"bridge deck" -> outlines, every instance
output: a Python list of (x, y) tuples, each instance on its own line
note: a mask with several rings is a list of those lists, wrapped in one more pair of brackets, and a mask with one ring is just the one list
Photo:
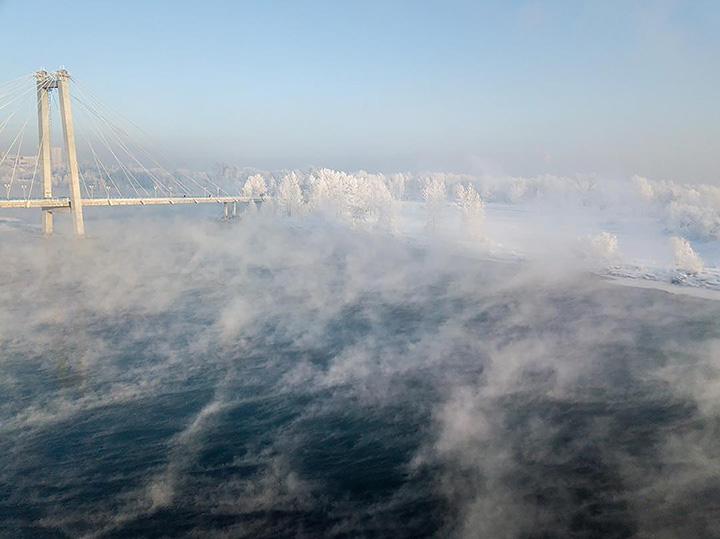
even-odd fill
[[(263, 198), (258, 198), (239, 196), (215, 196), (211, 197), (161, 197), (139, 198), (82, 198), (82, 206), (115, 206), (184, 204), (210, 203), (255, 202), (262, 202)], [(53, 209), (70, 208), (70, 198), (49, 198), (47, 199), (0, 199), (0, 208), (34, 208)]]

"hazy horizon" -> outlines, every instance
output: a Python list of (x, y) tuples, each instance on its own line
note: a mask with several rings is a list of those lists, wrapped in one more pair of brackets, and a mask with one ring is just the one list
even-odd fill
[(73, 10), (58, 2), (25, 2), (0, 0), (0, 19), (6, 22), (0, 42), (9, 51), (2, 78), (7, 81), (41, 68), (65, 67), (82, 82), (165, 145), (183, 166), (206, 169), (219, 162), (268, 170), (313, 166), (378, 172), (433, 171), (476, 174), (517, 175), (595, 173), (603, 177), (628, 177), (637, 174), (659, 180), (718, 184), (720, 168), (714, 149), (720, 142), (720, 109), (715, 103), (720, 87), (720, 5), (713, 1), (599, 2), (365, 2), (356, 4), (325, 2), (152, 2), (73, 2)]

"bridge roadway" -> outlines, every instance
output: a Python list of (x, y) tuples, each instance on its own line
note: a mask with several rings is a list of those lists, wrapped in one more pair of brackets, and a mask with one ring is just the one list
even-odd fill
[[(158, 197), (136, 198), (82, 198), (82, 207), (97, 206), (119, 206), (142, 205), (185, 204), (210, 203), (226, 204), (239, 202), (246, 203), (253, 201), (259, 203), (265, 199), (242, 196), (221, 196), (199, 197), (185, 196), (181, 197)], [(71, 208), (70, 198), (47, 198), (45, 199), (0, 199), (0, 208), (41, 208), (45, 210)]]

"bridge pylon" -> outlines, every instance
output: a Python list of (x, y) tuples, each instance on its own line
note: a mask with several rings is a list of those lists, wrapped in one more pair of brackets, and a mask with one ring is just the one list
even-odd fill
[[(72, 217), (74, 231), (79, 237), (84, 235), (83, 203), (81, 194), (75, 138), (70, 100), (69, 81), (70, 75), (64, 68), (50, 74), (43, 70), (35, 73), (38, 96), (39, 156), (42, 182), (43, 198), (52, 199), (52, 190), (50, 136), (49, 93), (50, 89), (57, 89), (60, 107), (60, 111), (66, 157), (66, 164), (69, 187), (70, 210)], [(43, 208), (43, 230), (45, 235), (51, 235), (53, 231), (52, 208)]]
[[(45, 70), (40, 70), (35, 73), (35, 77), (37, 84), (38, 122), (38, 133), (39, 147), (38, 156), (41, 179), (42, 197), (48, 199), (52, 198), (51, 142), (50, 137), (50, 113), (49, 106), (50, 90), (54, 83), (52, 77)], [(42, 213), (43, 231), (46, 236), (52, 235), (53, 229), (53, 221), (52, 210), (46, 209)]]
[[(143, 206), (199, 204), (223, 204), (225, 218), (237, 216), (237, 202), (261, 204), (266, 199), (262, 197), (222, 194), (223, 189), (209, 178), (208, 182), (217, 188), (217, 196), (211, 195), (211, 191), (189, 176), (181, 174), (185, 178), (182, 182), (151, 156), (147, 156), (182, 189), (181, 196), (172, 196), (172, 186), (163, 186), (155, 175), (142, 164), (127, 148), (122, 140), (117, 140), (121, 147), (147, 174), (153, 180), (155, 192), (153, 197), (123, 164), (108, 145), (104, 135), (100, 137), (131, 183), (131, 177), (144, 193), (144, 198), (136, 188), (137, 198), (123, 197), (107, 169), (102, 163), (90, 145), (90, 150), (120, 196), (110, 198), (110, 191), (107, 186), (107, 197), (94, 197), (91, 190), (88, 198), (83, 199), (81, 193), (80, 171), (78, 162), (69, 83), (72, 78), (64, 68), (53, 72), (39, 70), (34, 74), (37, 94), (38, 126), (38, 156), (30, 187), (31, 192), (26, 195), (23, 184), (23, 198), (11, 198), (10, 193), (15, 172), (13, 167), (11, 183), (6, 185), (8, 197), (0, 199), (0, 209), (25, 208), (41, 209), (43, 218), (43, 232), (47, 237), (53, 234), (53, 212), (71, 212), (75, 235), (84, 236), (84, 223), (83, 210), (84, 206), (101, 207)], [(53, 194), (52, 176), (50, 108), (50, 93), (57, 89), (65, 150), (69, 197), (59, 197)], [(40, 174), (42, 192), (40, 198), (32, 198), (32, 189), (38, 170)], [(78, 99), (81, 110), (97, 116), (107, 123), (94, 109)], [(187, 189), (190, 183), (201, 189), (204, 194), (195, 196)], [(159, 187), (167, 192), (169, 196), (158, 196)], [(18, 137), (25, 133), (22, 127)], [(17, 150), (19, 155), (22, 137)], [(14, 167), (20, 161), (17, 156)], [(118, 128), (109, 125), (113, 131)], [(27, 90), (20, 97), (27, 95)]]

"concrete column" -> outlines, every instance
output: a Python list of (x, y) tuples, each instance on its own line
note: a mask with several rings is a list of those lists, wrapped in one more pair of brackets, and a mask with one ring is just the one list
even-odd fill
[[(44, 69), (35, 73), (37, 84), (38, 116), (38, 124), (39, 150), (38, 154), (40, 170), (43, 198), (52, 198), (51, 156), (51, 147), (49, 107), (49, 87), (52, 81), (48, 73)], [(46, 236), (52, 235), (53, 229), (53, 220), (52, 211), (48, 210), (42, 210), (43, 222), (43, 231)]]
[(76, 148), (72, 118), (68, 80), (70, 75), (66, 70), (62, 69), (55, 73), (57, 80), (59, 95), (60, 108), (66, 153), (66, 158), (68, 178), (70, 190), (70, 210), (76, 235), (80, 236), (84, 236), (84, 225), (82, 207), (82, 202), (79, 179), (79, 170), (77, 161)]
[(235, 218), (237, 214), (237, 202), (234, 201), (232, 204), (232, 217)]
[(226, 201), (224, 204), (224, 218), (227, 220), (229, 216), (229, 205)]

